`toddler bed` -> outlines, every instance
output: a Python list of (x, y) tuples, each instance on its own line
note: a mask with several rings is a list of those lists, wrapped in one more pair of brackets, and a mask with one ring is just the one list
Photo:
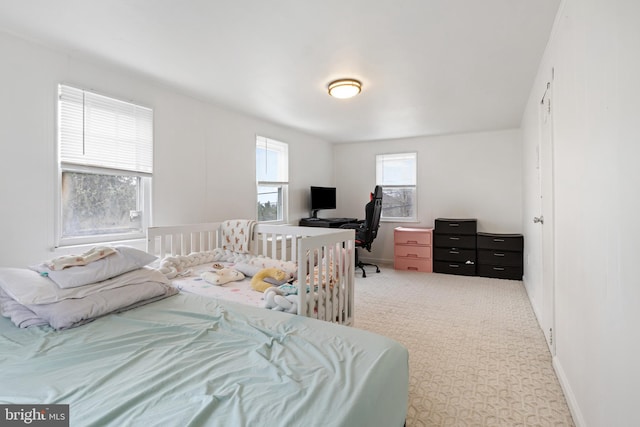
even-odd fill
[[(287, 309), (300, 315), (350, 326), (353, 322), (354, 252), (354, 230), (332, 229), (283, 225), (257, 224), (247, 220), (229, 220), (223, 222), (169, 226), (148, 227), (147, 252), (161, 258), (159, 269), (170, 278), (175, 286), (184, 291), (245, 304), (282, 310)], [(201, 277), (202, 273), (216, 273), (215, 267), (234, 272), (273, 267), (285, 271), (292, 279), (292, 283), (286, 286), (290, 295), (286, 297), (292, 304), (285, 308), (264, 298), (266, 294), (251, 289), (250, 278), (241, 281), (231, 280), (217, 287)]]

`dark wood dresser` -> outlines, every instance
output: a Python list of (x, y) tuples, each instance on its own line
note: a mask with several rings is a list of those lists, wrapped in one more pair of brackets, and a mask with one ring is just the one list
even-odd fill
[(439, 273), (455, 274), (472, 276), (476, 274), (476, 243), (477, 223), (477, 219), (458, 219), (436, 218), (433, 237), (434, 238), (433, 271)]

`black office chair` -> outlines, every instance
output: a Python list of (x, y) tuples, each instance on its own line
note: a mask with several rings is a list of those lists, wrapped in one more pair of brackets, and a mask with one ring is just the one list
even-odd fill
[(363, 273), (363, 279), (366, 275), (365, 266), (374, 266), (376, 269), (376, 274), (380, 272), (378, 265), (370, 263), (364, 263), (359, 259), (358, 248), (363, 248), (370, 252), (371, 246), (377, 235), (379, 226), (382, 207), (382, 186), (376, 186), (373, 193), (371, 193), (371, 200), (365, 205), (365, 219), (356, 223), (345, 224), (341, 228), (355, 229), (355, 244), (356, 248), (355, 257), (355, 266), (361, 269)]

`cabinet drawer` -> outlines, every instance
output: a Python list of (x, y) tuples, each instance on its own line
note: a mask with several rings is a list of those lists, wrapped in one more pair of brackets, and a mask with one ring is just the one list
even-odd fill
[(431, 229), (423, 229), (402, 227), (398, 227), (394, 229), (394, 240), (396, 244), (430, 245), (431, 245), (432, 241), (432, 234)]
[(476, 251), (472, 249), (444, 248), (434, 248), (434, 259), (440, 261), (449, 261), (465, 263), (467, 261), (475, 263), (476, 261)]
[(434, 246), (438, 247), (451, 248), (465, 248), (476, 249), (476, 235), (460, 235), (438, 234), (434, 234)]
[(453, 274), (470, 276), (474, 276), (476, 273), (476, 264), (469, 264), (452, 262), (440, 261), (433, 261), (433, 271), (439, 273)]
[(485, 233), (479, 232), (477, 235), (477, 247), (480, 249), (487, 249), (511, 251), (523, 251), (523, 236), (518, 234), (503, 234)]
[(477, 219), (457, 219), (437, 218), (435, 221), (435, 227), (434, 232), (436, 233), (470, 235), (475, 235), (477, 231)]
[(416, 258), (431, 258), (431, 246), (423, 246), (401, 245), (395, 245), (395, 256), (403, 257)]
[(481, 265), (477, 265), (478, 276), (493, 278), (507, 279), (516, 280), (522, 280), (523, 272), (522, 266), (503, 266)]
[(430, 259), (418, 258), (408, 258), (396, 257), (394, 261), (394, 268), (398, 270), (404, 270), (424, 272), (432, 272), (432, 263)]
[(482, 264), (498, 266), (513, 266), (522, 267), (523, 263), (522, 252), (500, 251), (493, 250), (479, 249), (477, 253), (477, 260), (478, 264)]

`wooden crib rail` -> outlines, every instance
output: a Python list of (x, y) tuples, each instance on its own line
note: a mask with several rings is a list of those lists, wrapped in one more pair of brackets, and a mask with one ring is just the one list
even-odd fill
[[(250, 246), (251, 253), (282, 261), (296, 262), (299, 291), (298, 314), (323, 320), (349, 325), (353, 323), (355, 269), (354, 265), (355, 257), (354, 230), (267, 224), (256, 224)], [(212, 223), (149, 227), (147, 234), (147, 252), (162, 258), (177, 255), (187, 255), (197, 252), (208, 251), (222, 247), (221, 222)]]
[(212, 250), (220, 246), (220, 227), (221, 223), (203, 223), (174, 226), (161, 226), (149, 227), (147, 231), (147, 252), (157, 256), (161, 259), (169, 255), (187, 255), (191, 253)]

